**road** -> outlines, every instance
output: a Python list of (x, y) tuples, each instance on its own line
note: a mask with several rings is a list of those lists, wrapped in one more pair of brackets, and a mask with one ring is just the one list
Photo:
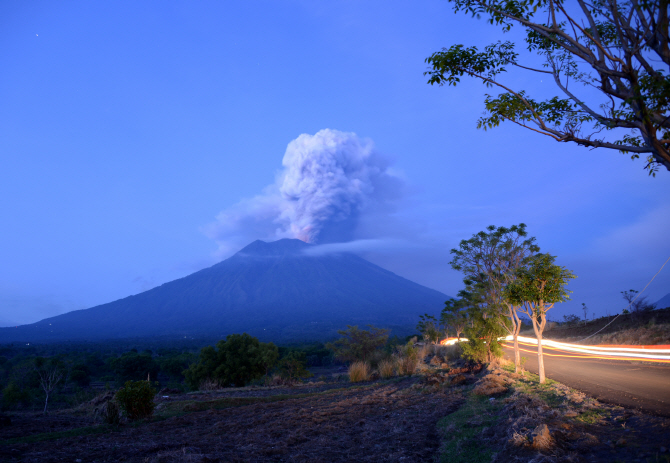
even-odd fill
[[(544, 358), (546, 376), (598, 399), (603, 402), (620, 405), (629, 408), (633, 408), (657, 415), (670, 417), (670, 364), (663, 364), (638, 361), (612, 360), (564, 357), (565, 352), (543, 346)], [(527, 358), (525, 369), (537, 374), (538, 368), (536, 346), (523, 345), (521, 355)], [(506, 357), (513, 360), (514, 356), (513, 349), (505, 348)]]

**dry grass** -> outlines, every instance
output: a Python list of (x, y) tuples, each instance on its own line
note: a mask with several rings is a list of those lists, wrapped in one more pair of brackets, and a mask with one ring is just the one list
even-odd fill
[(503, 377), (491, 374), (489, 374), (477, 382), (473, 392), (478, 395), (487, 396), (495, 396), (503, 394), (508, 391), (507, 381)]
[(213, 380), (208, 378), (201, 382), (199, 389), (201, 391), (213, 391), (220, 390), (221, 386), (218, 381)]
[(395, 376), (395, 369), (396, 363), (391, 359), (386, 359), (379, 362), (378, 366), (378, 370), (380, 377), (385, 379)]
[(395, 361), (397, 370), (400, 375), (410, 375), (414, 374), (419, 364), (419, 359), (418, 355), (398, 355)]
[(670, 344), (670, 324), (649, 324), (642, 327), (629, 329), (607, 334), (597, 335), (586, 340), (585, 344), (593, 345), (600, 344), (616, 344), (639, 345), (649, 345)]
[(364, 362), (355, 362), (349, 366), (348, 372), (349, 378), (351, 382), (360, 382), (369, 380), (370, 376), (370, 367), (368, 363)]

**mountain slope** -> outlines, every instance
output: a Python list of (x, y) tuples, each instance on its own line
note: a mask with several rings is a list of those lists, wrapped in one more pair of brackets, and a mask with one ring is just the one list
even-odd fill
[(324, 338), (349, 324), (403, 327), (406, 332), (415, 325), (421, 313), (439, 313), (447, 296), (439, 292), (414, 283), (352, 254), (308, 255), (311, 246), (299, 240), (284, 239), (270, 243), (255, 241), (230, 258), (206, 269), (139, 294), (88, 309), (71, 312), (20, 327), (0, 329), (0, 342), (15, 341), (75, 340), (157, 336), (220, 336), (243, 331), (267, 339)]
[(656, 308), (659, 309), (664, 309), (662, 308), (670, 307), (670, 292), (656, 302)]

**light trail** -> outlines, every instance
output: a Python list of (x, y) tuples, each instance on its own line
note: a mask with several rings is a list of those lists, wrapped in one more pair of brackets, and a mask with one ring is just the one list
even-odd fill
[[(543, 354), (550, 356), (589, 359), (626, 360), (632, 360), (665, 363), (670, 363), (670, 345), (652, 345), (642, 346), (620, 345), (583, 345), (564, 343), (547, 339), (543, 339), (542, 344), (543, 348), (556, 350), (563, 353), (557, 354), (546, 352)], [(522, 336), (518, 336), (518, 343), (525, 346), (537, 346), (537, 339)], [(452, 345), (459, 341), (457, 338), (447, 338), (439, 343), (445, 345)], [(511, 335), (501, 339), (501, 341), (509, 342), (514, 340)], [(519, 349), (525, 352), (535, 353), (537, 352), (525, 349)], [(460, 342), (467, 341), (467, 338), (461, 338)], [(505, 347), (512, 348), (512, 345), (504, 344)]]

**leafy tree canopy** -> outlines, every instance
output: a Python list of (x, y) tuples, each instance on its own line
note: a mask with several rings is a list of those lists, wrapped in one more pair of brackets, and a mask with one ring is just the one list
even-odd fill
[(337, 331), (343, 337), (334, 342), (326, 344), (327, 348), (332, 349), (335, 353), (335, 357), (344, 362), (367, 361), (370, 359), (372, 354), (384, 346), (388, 338), (389, 330), (375, 327), (372, 325), (368, 325), (369, 330), (362, 330), (355, 326), (347, 325), (348, 329)]
[[(631, 154), (632, 159), (645, 155), (648, 172), (654, 176), (660, 165), (670, 170), (670, 50), (668, 43), (668, 0), (619, 1), (509, 0), (451, 0), (455, 11), (486, 18), (491, 25), (500, 27), (503, 33), (518, 25), (526, 30), (525, 47), (530, 54), (536, 54), (543, 62), (540, 67), (533, 66), (532, 59), (521, 59), (516, 43), (501, 40), (482, 49), (457, 44), (427, 57), (429, 84), (458, 85), (463, 75), (480, 79), (488, 88), (496, 88), (501, 92), (496, 95), (487, 94), (484, 104), (486, 113), (478, 122), (478, 127), (486, 130), (508, 121), (562, 142), (572, 142), (591, 148), (603, 147)], [(515, 89), (503, 78), (511, 68), (549, 75), (562, 94), (545, 100), (536, 99), (522, 89)]]
[(239, 387), (243, 386), (249, 382), (263, 376), (270, 368), (276, 364), (278, 357), (278, 348), (272, 343), (262, 343), (256, 338), (246, 334), (233, 334), (218, 342), (215, 347), (207, 346), (201, 350), (198, 363), (194, 363), (184, 372), (187, 384), (193, 389), (198, 389), (201, 383), (208, 379), (218, 382), (222, 386), (233, 385)]

